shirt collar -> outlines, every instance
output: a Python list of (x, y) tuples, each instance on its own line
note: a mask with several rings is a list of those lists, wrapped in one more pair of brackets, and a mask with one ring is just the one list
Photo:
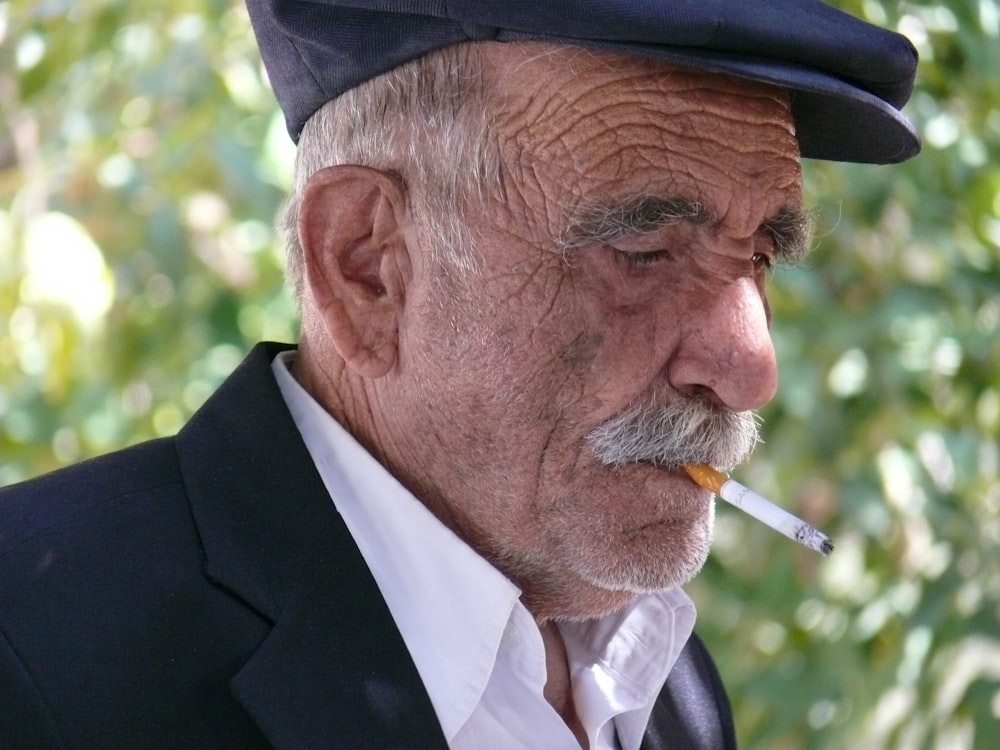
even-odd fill
[(655, 701), (692, 631), (696, 617), (695, 605), (681, 589), (674, 590), (637, 597), (623, 609), (599, 619), (563, 623), (560, 628), (567, 651), (574, 687), (574, 699), (584, 726), (600, 726), (613, 717), (622, 748), (639, 748)]

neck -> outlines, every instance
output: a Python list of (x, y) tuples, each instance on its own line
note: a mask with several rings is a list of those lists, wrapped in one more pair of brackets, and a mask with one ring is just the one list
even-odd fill
[(577, 714), (573, 698), (572, 685), (567, 655), (561, 634), (554, 622), (549, 621), (539, 624), (546, 656), (547, 677), (543, 696), (562, 718), (584, 750), (589, 749), (589, 741)]

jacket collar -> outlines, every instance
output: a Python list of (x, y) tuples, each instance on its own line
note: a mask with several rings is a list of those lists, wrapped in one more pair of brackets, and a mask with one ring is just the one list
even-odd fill
[(423, 685), (364, 561), (324, 488), (272, 376), (271, 359), (287, 345), (259, 344), (178, 435), (176, 445), (191, 508), (205, 548), (207, 575), (274, 625), (269, 634), (231, 683), (234, 693), (276, 748), (446, 748), (445, 742)]

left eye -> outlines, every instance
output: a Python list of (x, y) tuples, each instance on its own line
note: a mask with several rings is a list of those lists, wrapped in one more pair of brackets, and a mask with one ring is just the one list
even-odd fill
[(663, 250), (647, 252), (627, 252), (615, 249), (616, 256), (623, 260), (628, 264), (634, 266), (638, 266), (649, 265), (665, 259), (669, 256), (669, 251)]
[(771, 257), (763, 253), (757, 253), (753, 255), (752, 260), (754, 266), (762, 270), (770, 270), (772, 266), (772, 262)]

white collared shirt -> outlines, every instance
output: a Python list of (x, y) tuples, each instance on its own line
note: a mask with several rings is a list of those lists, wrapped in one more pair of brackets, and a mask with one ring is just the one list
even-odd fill
[[(332, 499), (369, 566), (427, 690), (451, 750), (579, 750), (572, 732), (542, 695), (546, 679), (545, 654), (539, 627), (519, 598), (519, 589), (443, 524), (371, 456), (296, 382), (288, 370), (294, 352), (277, 356), (272, 367), (283, 396)], [(696, 613), (690, 600), (681, 590), (638, 597), (626, 609), (600, 619), (559, 625), (567, 650), (576, 711), (594, 750), (638, 750), (655, 699), (693, 628)]]

